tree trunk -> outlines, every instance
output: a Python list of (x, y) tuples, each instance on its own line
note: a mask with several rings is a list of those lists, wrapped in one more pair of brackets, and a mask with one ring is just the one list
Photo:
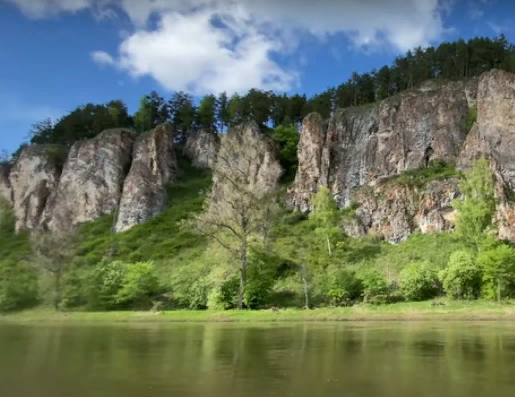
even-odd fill
[(240, 278), (240, 284), (239, 297), (238, 308), (241, 310), (243, 307), (244, 296), (247, 274), (248, 262), (247, 249), (247, 245), (245, 244), (242, 250), (240, 261), (241, 261)]
[(56, 272), (54, 275), (55, 279), (54, 281), (55, 283), (54, 288), (55, 286), (54, 306), (54, 307), (56, 311), (59, 310), (60, 296), (61, 295), (60, 290), (60, 280), (61, 276), (60, 272)]
[(501, 287), (499, 277), (497, 280), (497, 301), (500, 302), (501, 300)]
[(304, 306), (306, 309), (309, 308), (309, 300), (308, 285), (306, 276), (306, 272), (305, 265), (303, 264), (301, 264), (301, 276), (304, 286), (305, 306)]
[(330, 257), (332, 254), (330, 242), (328, 235), (326, 234), (327, 243), (328, 249), (328, 253)]

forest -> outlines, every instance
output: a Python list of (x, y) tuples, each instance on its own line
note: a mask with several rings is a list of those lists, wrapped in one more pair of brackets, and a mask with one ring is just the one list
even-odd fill
[[(430, 234), (414, 234), (401, 244), (391, 245), (372, 235), (356, 238), (347, 237), (340, 226), (342, 220), (356, 217), (356, 207), (338, 209), (328, 189), (322, 187), (313, 199), (313, 211), (308, 214), (289, 211), (281, 199), (295, 170), (299, 125), (306, 114), (316, 111), (328, 118), (335, 108), (366, 105), (410, 89), (429, 79), (454, 80), (472, 78), (494, 67), (515, 72), (515, 50), (503, 35), (495, 39), (481, 38), (442, 44), (436, 48), (417, 49), (395, 59), (394, 64), (360, 75), (355, 73), (348, 81), (308, 99), (305, 95), (283, 95), (252, 89), (245, 96), (205, 95), (197, 106), (188, 94), (177, 91), (168, 101), (154, 92), (141, 98), (139, 110), (131, 116), (122, 101), (116, 99), (106, 104), (81, 106), (55, 122), (47, 120), (32, 126), (27, 144), (60, 144), (69, 148), (76, 141), (92, 138), (107, 128), (126, 127), (141, 133), (165, 122), (175, 126), (180, 174), (178, 181), (168, 188), (171, 202), (166, 211), (124, 233), (112, 233), (113, 215), (107, 215), (71, 233), (14, 233), (13, 213), (4, 202), (0, 209), (0, 311), (11, 311), (39, 305), (49, 305), (59, 310), (86, 309), (92, 310), (161, 309), (212, 309), (345, 306), (362, 303), (378, 305), (401, 301), (417, 301), (438, 298), (473, 300), (481, 298), (501, 301), (515, 297), (515, 250), (509, 242), (495, 240), (497, 226), (495, 220), (496, 203), (493, 178), (487, 160), (481, 159), (467, 173), (448, 172), (452, 165), (430, 164), (416, 177), (429, 179), (445, 170), (447, 176), (460, 176), (460, 190), (466, 199), (453, 202), (457, 213), (455, 231)], [(180, 149), (189, 131), (202, 128), (218, 136), (221, 142), (220, 155), (230, 163), (260, 160), (260, 137), (246, 137), (243, 145), (224, 131), (249, 119), (255, 120), (264, 134), (277, 142), (280, 148), (280, 166), (265, 166), (266, 184), (235, 184), (234, 167), (217, 165), (213, 171), (219, 182), (212, 186), (212, 173), (194, 168), (181, 154)], [(23, 146), (2, 161), (12, 164)]]

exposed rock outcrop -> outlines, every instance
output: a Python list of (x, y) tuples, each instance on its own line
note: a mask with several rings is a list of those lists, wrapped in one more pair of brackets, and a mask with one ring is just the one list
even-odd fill
[(132, 165), (123, 185), (123, 192), (121, 198), (115, 230), (119, 232), (124, 231), (151, 218), (159, 213), (164, 209), (166, 202), (166, 185), (174, 180), (177, 174), (177, 164), (173, 144), (173, 129), (167, 125), (162, 125), (138, 137), (135, 143), (132, 156)]
[(214, 167), (219, 146), (219, 142), (217, 136), (202, 129), (193, 131), (188, 135), (183, 152), (191, 161), (196, 167), (210, 169)]
[(126, 129), (112, 129), (105, 131), (96, 137), (90, 140), (76, 142), (72, 147), (65, 163), (58, 187), (50, 198), (47, 208), (45, 209), (42, 223), (51, 230), (60, 229), (94, 220), (102, 215), (112, 213), (117, 209), (125, 176), (131, 163), (131, 152), (134, 139), (133, 132)]
[(9, 174), (9, 182), (12, 192), (14, 214), (16, 218), (16, 223), (15, 227), (17, 232), (21, 230), (31, 230), (38, 227), (45, 207), (49, 198), (56, 188), (59, 180), (60, 172), (60, 165), (57, 159), (56, 152), (65, 149), (54, 145), (32, 145), (22, 150), (21, 154)]
[(339, 206), (345, 206), (352, 198), (353, 189), (366, 185), (373, 185), (380, 179), (394, 175), (406, 170), (426, 165), (431, 159), (438, 158), (450, 163), (455, 160), (466, 137), (466, 131), (464, 123), (474, 91), (470, 84), (453, 82), (445, 84), (429, 84), (385, 100), (376, 105), (371, 105), (356, 109), (339, 109), (328, 122), (326, 126), (318, 114), (310, 114), (304, 119), (298, 151), (299, 161), (299, 168), (293, 187), (290, 192), (290, 202), (293, 207), (305, 211), (310, 209), (310, 199), (321, 184), (329, 186)]
[(12, 205), (12, 191), (11, 186), (9, 181), (9, 177), (10, 167), (6, 165), (0, 164), (0, 200), (1, 198), (5, 199), (8, 203)]
[(451, 229), (453, 227), (454, 211), (451, 205), (452, 201), (459, 196), (459, 192), (456, 177), (447, 180), (430, 182), (427, 186), (422, 189), (395, 183), (382, 183), (372, 187), (365, 187), (357, 190), (353, 196), (360, 207), (355, 211), (364, 228), (365, 233), (373, 233), (392, 243), (397, 243), (404, 240), (415, 231), (428, 232), (437, 232)]

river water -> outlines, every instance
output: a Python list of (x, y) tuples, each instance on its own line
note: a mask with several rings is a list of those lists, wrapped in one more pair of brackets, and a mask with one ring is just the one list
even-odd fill
[(298, 324), (268, 325), (204, 324), (162, 324), (130, 326), (24, 326), (0, 325), (0, 397), (150, 397), (154, 396), (259, 397), (271, 396), (340, 397), (413, 397), (436, 396), (474, 397), (515, 396), (515, 325), (508, 323), (430, 323), (426, 322), (398, 323), (380, 323)]

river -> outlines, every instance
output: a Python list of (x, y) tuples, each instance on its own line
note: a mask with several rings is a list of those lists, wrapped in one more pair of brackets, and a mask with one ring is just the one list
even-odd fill
[(386, 322), (371, 323), (243, 325), (239, 324), (152, 324), (133, 326), (56, 326), (0, 325), (0, 395), (7, 397), (119, 397), (187, 396), (226, 397), (303, 396), (308, 397), (413, 397), (436, 396), (477, 397), (512, 396), (515, 392), (515, 323), (472, 323)]

